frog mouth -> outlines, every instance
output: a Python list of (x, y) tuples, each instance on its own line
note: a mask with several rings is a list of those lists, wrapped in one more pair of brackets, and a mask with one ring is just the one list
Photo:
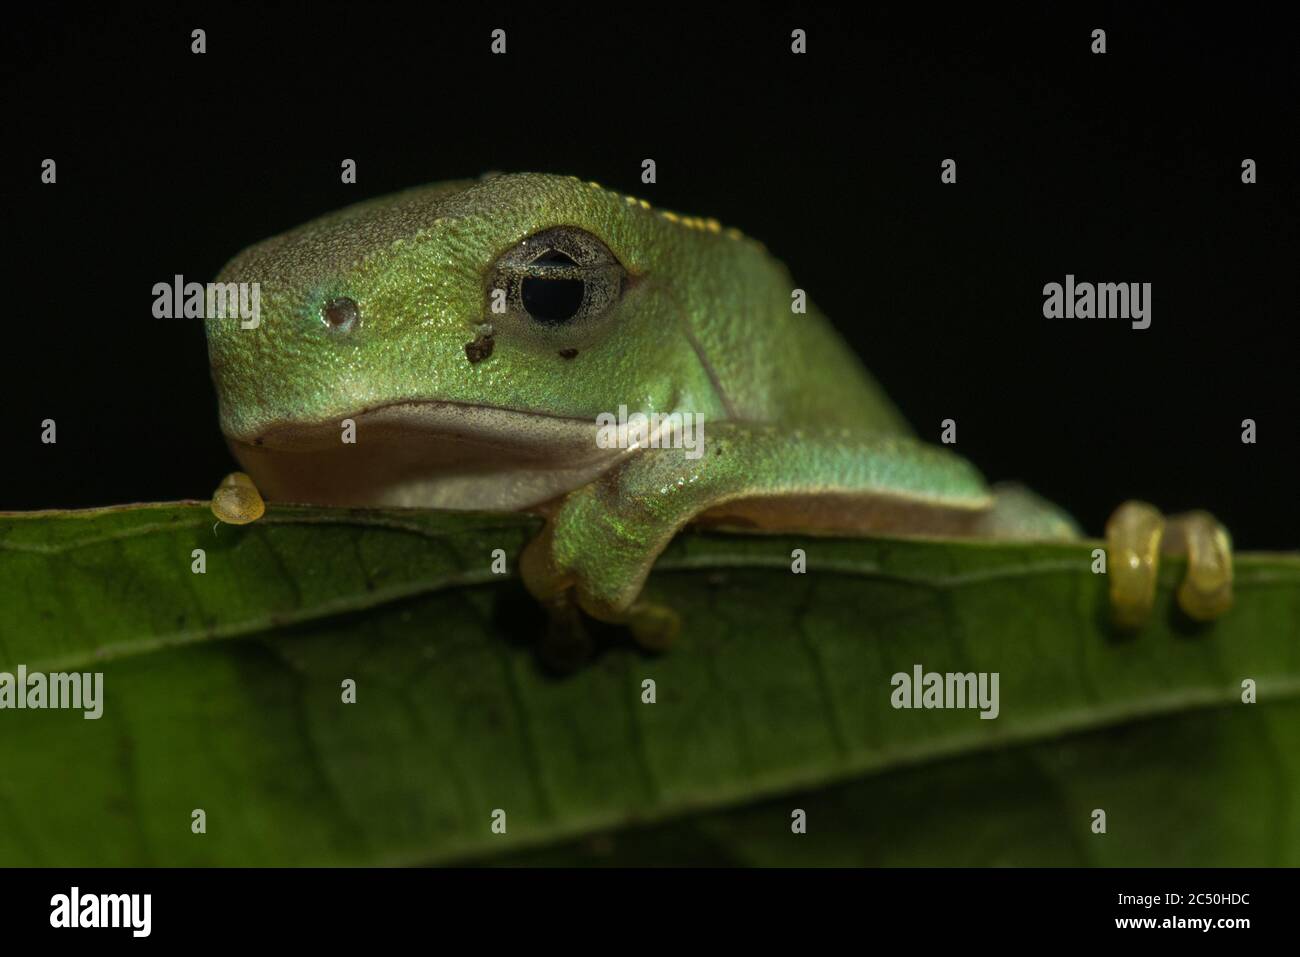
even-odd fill
[(434, 507), (458, 509), (516, 510), (542, 504), (586, 483), (610, 467), (628, 450), (598, 446), (596, 417), (578, 418), (499, 407), (431, 400), (398, 402), (364, 409), (326, 421), (279, 423), (250, 438), (227, 436), (231, 450), (268, 500), (326, 505)]
[(351, 420), (359, 437), (363, 430), (375, 441), (391, 442), (420, 436), (498, 451), (505, 455), (565, 459), (576, 453), (595, 450), (596, 416), (578, 418), (497, 406), (435, 400), (409, 400), (365, 408), (320, 421), (276, 423), (256, 436), (248, 444), (283, 451), (311, 451), (339, 445), (344, 421)]

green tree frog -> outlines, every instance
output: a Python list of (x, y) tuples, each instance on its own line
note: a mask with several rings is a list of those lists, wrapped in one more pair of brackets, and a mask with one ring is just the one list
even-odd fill
[[(207, 335), (222, 429), (244, 472), (228, 478), (212, 499), (217, 517), (236, 524), (260, 516), (262, 499), (328, 505), (532, 511), (546, 522), (519, 560), (527, 589), (558, 617), (583, 611), (599, 620), (627, 625), (647, 645), (662, 645), (677, 627), (674, 613), (641, 599), (642, 586), (656, 557), (687, 522), (809, 534), (1066, 539), (1079, 535), (1070, 516), (1020, 486), (988, 486), (975, 467), (946, 448), (919, 441), (890, 400), (817, 309), (792, 310), (793, 281), (761, 244), (710, 219), (682, 216), (575, 178), (540, 174), (490, 174), (478, 180), (438, 183), (350, 206), (244, 250), (227, 265), (217, 281), (260, 284), (259, 322), (208, 318)], [(1122, 504), (1106, 527), (1111, 608), (1120, 625), (1139, 626), (1152, 610), (1159, 555), (1179, 551), (1190, 560), (1177, 600), (1190, 617), (1207, 621), (1225, 612), (1232, 600), (1232, 545), (1224, 528), (1204, 511), (1167, 519), (1148, 504)], [(660, 414), (657, 433), (631, 431), (631, 441), (610, 442), (600, 423), (621, 412)], [(702, 429), (692, 450), (672, 442), (688, 421)]]

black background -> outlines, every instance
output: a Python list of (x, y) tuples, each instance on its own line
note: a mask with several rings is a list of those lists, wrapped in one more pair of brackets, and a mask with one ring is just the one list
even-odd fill
[[(1116, 928), (1116, 918), (1249, 919), (1249, 927), (1208, 931), (1221, 953), (1245, 942), (1278, 950), (1292, 942), (1293, 873), (1287, 869), (946, 868), (727, 869), (569, 869), (561, 876), (564, 902), (557, 907), (555, 875), (522, 869), (294, 868), (291, 874), (269, 868), (41, 869), (0, 871), (0, 915), (5, 918), (5, 941), (53, 950), (52, 942), (94, 947), (96, 953), (145, 946), (189, 946), (200, 934), (205, 944), (242, 951), (253, 941), (285, 941), (301, 952), (373, 951), (379, 941), (485, 931), (489, 941), (505, 950), (536, 950), (540, 927), (587, 941), (627, 939), (647, 952), (654, 942), (690, 939), (706, 951), (798, 953), (808, 949), (810, 918), (820, 939), (858, 939), (868, 926), (883, 928), (922, 951), (1023, 942), (1032, 946), (1067, 935), (1072, 942), (1167, 939), (1184, 949), (1206, 931)], [(137, 940), (125, 929), (51, 929), (51, 900), (76, 885), (82, 893), (151, 893), (151, 937)], [(1120, 895), (1163, 895), (1244, 894), (1246, 905), (1152, 906), (1118, 904)], [(643, 925), (628, 924), (633, 915), (646, 917)]]
[[(782, 258), (927, 439), (937, 440), (941, 418), (958, 420), (958, 450), (994, 479), (1019, 478), (1068, 508), (1095, 534), (1118, 501), (1141, 496), (1168, 510), (1208, 507), (1228, 523), (1240, 548), (1294, 548), (1300, 541), (1296, 488), (1297, 243), (1296, 62), (1289, 29), (1244, 6), (1197, 14), (1161, 7), (946, 13), (763, 11), (538, 5), (516, 11), (360, 5), (162, 15), (54, 7), (37, 19), (12, 22), (3, 95), (4, 291), (1, 509), (68, 507), (207, 496), (232, 464), (219, 434), (201, 321), (153, 319), (151, 286), (176, 274), (206, 282), (242, 247), (343, 205), (412, 185), (495, 170), (564, 172), (745, 230)], [(1044, 320), (1041, 288), (1070, 272), (1080, 280), (1153, 283), (1153, 326), (1139, 332), (1121, 320)], [(40, 444), (40, 420), (58, 420), (58, 445)], [(791, 28), (808, 30), (808, 54), (790, 54)], [(489, 54), (489, 33), (507, 29), (508, 55)], [(940, 185), (939, 163), (957, 159), (958, 185)], [(43, 158), (58, 160), (58, 185), (39, 183)], [(208, 53), (190, 54), (190, 29), (206, 28)], [(339, 183), (342, 158), (358, 161), (358, 184)], [(1259, 184), (1240, 183), (1242, 158), (1258, 161)], [(1241, 444), (1242, 418), (1258, 421), (1258, 445)], [(1108, 53), (1090, 54), (1092, 28), (1107, 29)], [(640, 184), (640, 163), (655, 158), (659, 183)]]

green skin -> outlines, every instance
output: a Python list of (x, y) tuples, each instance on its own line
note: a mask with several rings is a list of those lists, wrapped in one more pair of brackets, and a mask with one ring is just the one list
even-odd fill
[[(791, 276), (760, 244), (714, 223), (680, 217), (572, 177), (520, 173), (433, 185), (348, 207), (250, 248), (229, 263), (217, 281), (261, 283), (261, 322), (247, 330), (233, 319), (208, 319), (207, 331), (222, 428), (234, 453), (267, 499), (323, 504), (529, 510), (548, 516), (545, 529), (523, 554), (520, 568), (529, 591), (556, 610), (578, 606), (594, 617), (654, 633), (672, 614), (637, 601), (649, 568), (673, 535), (689, 521), (807, 533), (1070, 538), (1078, 533), (1070, 517), (1020, 488), (990, 489), (972, 465), (943, 448), (918, 442), (894, 406), (816, 308), (794, 314)], [(525, 239), (554, 226), (584, 231), (603, 243), (615, 261), (596, 267), (621, 278), (608, 305), (571, 323), (543, 324), (530, 315), (500, 262)], [(603, 449), (595, 441), (597, 415), (629, 411), (693, 413), (704, 416), (704, 455), (691, 459), (679, 448)], [(350, 327), (330, 326), (324, 306), (341, 296), (356, 302), (360, 318)], [(493, 289), (507, 290), (505, 312), (493, 311)], [(344, 442), (344, 419), (354, 422), (355, 443)]]

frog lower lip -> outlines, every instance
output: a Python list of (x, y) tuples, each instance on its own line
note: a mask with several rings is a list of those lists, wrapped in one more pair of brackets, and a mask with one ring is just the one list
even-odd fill
[(383, 445), (455, 443), (467, 447), (485, 447), (531, 459), (559, 457), (596, 457), (596, 419), (592, 417), (566, 417), (528, 410), (435, 400), (417, 400), (385, 404), (338, 415), (327, 420), (307, 422), (286, 422), (274, 425), (250, 441), (234, 435), (231, 440), (268, 450), (297, 451), (319, 451), (339, 446), (343, 421), (352, 420), (356, 433), (370, 443)]
[[(531, 507), (578, 487), (609, 467), (624, 451), (599, 446), (595, 418), (565, 418), (518, 410), (435, 402), (406, 402), (370, 409), (322, 422), (279, 424), (251, 441), (230, 438), (231, 449), (269, 501), (305, 501), (328, 505), (376, 505), (507, 510)], [(342, 421), (349, 419), (353, 422), (355, 443), (340, 442)]]

